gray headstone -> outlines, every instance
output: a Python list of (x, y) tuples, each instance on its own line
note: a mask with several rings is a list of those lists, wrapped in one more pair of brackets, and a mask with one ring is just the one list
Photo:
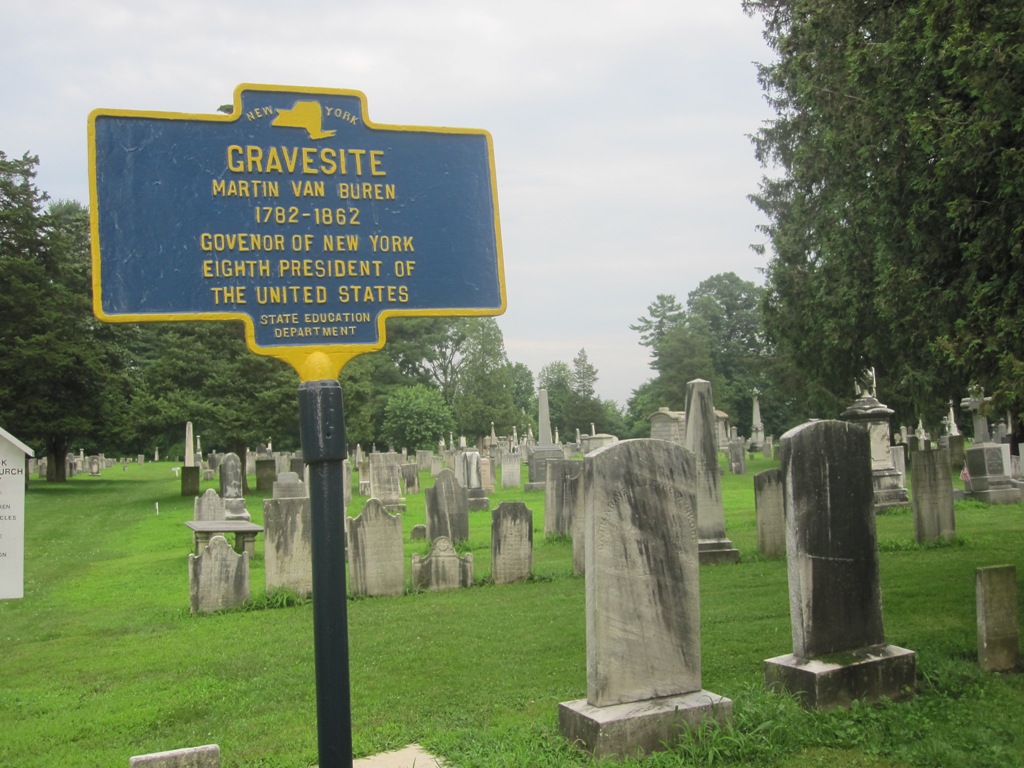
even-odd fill
[(504, 489), (521, 487), (521, 470), (520, 457), (518, 453), (504, 453), (501, 457), (501, 487)]
[(548, 459), (546, 465), (544, 531), (545, 535), (572, 535), (573, 517), (576, 497), (582, 493), (583, 461), (560, 459)]
[(427, 533), (426, 526), (422, 524), (417, 524), (411, 529), (410, 536), (410, 540), (414, 541), (419, 540), (425, 540), (427, 537)]
[(793, 655), (807, 659), (884, 643), (869, 434), (864, 428), (841, 421), (819, 421), (796, 427), (781, 439), (786, 525)]
[(533, 513), (523, 502), (503, 502), (492, 513), (491, 539), (492, 577), (495, 584), (505, 584), (527, 579), (530, 575), (532, 567), (533, 533)]
[(413, 494), (419, 492), (419, 468), (417, 463), (408, 463), (400, 465), (402, 481), (406, 494)]
[(1004, 565), (976, 569), (977, 632), (979, 665), (983, 671), (1007, 671), (1015, 669), (1019, 661), (1018, 604), (1015, 565)]
[(220, 494), (223, 499), (234, 498), (241, 498), (243, 489), (242, 465), (237, 453), (228, 453), (222, 457), (218, 467), (220, 479)]
[(389, 596), (402, 594), (405, 588), (403, 539), (401, 515), (389, 513), (378, 499), (369, 499), (360, 515), (349, 521), (349, 555), (352, 593), (356, 595), (373, 596)]
[(398, 454), (390, 454), (372, 453), (369, 462), (370, 496), (379, 500), (387, 507), (398, 506), (401, 502), (401, 489), (400, 484), (401, 472)]
[(660, 440), (630, 440), (600, 449), (586, 456), (584, 482), (586, 543), (587, 699), (560, 703), (559, 722), (561, 733), (599, 758), (614, 755), (620, 759), (637, 753), (664, 749), (689, 729), (727, 721), (731, 715), (732, 701), (701, 689), (698, 536), (695, 485), (698, 479), (693, 456), (681, 446)]
[(260, 458), (255, 461), (256, 489), (259, 491), (267, 492), (271, 491), (278, 475), (278, 461), (274, 458)]
[(480, 480), (482, 488), (485, 493), (492, 493), (495, 489), (495, 485), (492, 468), (492, 462), (490, 458), (484, 457), (480, 457)]
[(225, 519), (225, 508), (224, 503), (220, 496), (213, 488), (206, 490), (203, 495), (195, 498), (194, 503), (194, 515), (193, 519), (196, 521), (221, 521)]
[(291, 472), (285, 472), (277, 475), (277, 479), (273, 482), (272, 493), (272, 498), (303, 498), (309, 495), (305, 484), (302, 479), (298, 474)]
[(429, 471), (431, 466), (431, 461), (433, 457), (433, 452), (429, 450), (416, 450), (416, 463), (419, 471)]
[(915, 686), (916, 653), (884, 643), (875, 524), (875, 500), (871, 461), (871, 439), (867, 428), (849, 422), (829, 421), (810, 422), (787, 432), (781, 442), (793, 653), (765, 660), (765, 682), (769, 688), (783, 688), (799, 696), (807, 707), (849, 706), (853, 700), (875, 701), (882, 697), (900, 699)]
[[(310, 498), (303, 494), (271, 498), (263, 500), (264, 514), (264, 555), (266, 592), (271, 592), (277, 589), (291, 589), (301, 596), (312, 595), (312, 518)], [(294, 484), (289, 483), (284, 486), (284, 490), (294, 488)], [(280, 482), (275, 484), (276, 491)]]
[(739, 554), (727, 537), (718, 460), (718, 435), (711, 383), (705, 380), (697, 379), (687, 383), (686, 410), (686, 424), (684, 445), (695, 457), (698, 479), (696, 483), (698, 526), (702, 562), (737, 562)]
[(566, 495), (564, 502), (569, 505), (572, 528), (573, 556), (573, 574), (578, 575), (585, 575), (586, 565), (585, 508), (585, 492), (583, 488), (584, 477), (581, 473), (578, 483), (578, 487), (574, 488), (572, 493)]
[(460, 451), (454, 455), (453, 470), (456, 480), (460, 486), (468, 490), (470, 486), (469, 483), (469, 467), (467, 455), (465, 451)]
[(199, 556), (189, 554), (190, 607), (192, 613), (208, 613), (240, 605), (250, 596), (249, 576), (249, 559), (247, 553), (235, 553), (224, 536), (214, 535)]
[(746, 474), (746, 458), (745, 441), (741, 438), (736, 438), (729, 441), (730, 471), (734, 474)]
[(965, 462), (970, 478), (965, 484), (969, 497), (988, 503), (1015, 503), (1021, 499), (1021, 490), (1012, 484), (1005, 465), (1003, 446), (993, 443), (974, 444), (965, 451)]
[(187, 497), (199, 494), (201, 483), (201, 470), (199, 466), (183, 466), (180, 473), (181, 485), (181, 495)]
[(422, 557), (417, 553), (412, 554), (412, 586), (417, 589), (440, 590), (471, 587), (473, 580), (473, 557), (471, 551), (461, 557), (457, 554), (450, 539), (443, 536), (434, 539), (430, 551), (426, 557)]
[(425, 490), (426, 524), (428, 537), (431, 541), (443, 536), (455, 541), (469, 539), (468, 505), (468, 494), (458, 483), (452, 470), (444, 469), (437, 476), (434, 486)]
[(755, 503), (757, 530), (758, 550), (764, 557), (778, 557), (786, 555), (786, 534), (783, 499), (782, 475), (780, 469), (770, 469), (759, 473), (754, 476)]
[(911, 469), (912, 505), (914, 513), (914, 526), (916, 542), (921, 543), (952, 539), (955, 534), (954, 502), (950, 460), (948, 447), (935, 450), (914, 452), (911, 456)]
[(674, 695), (701, 690), (699, 574), (695, 488), (699, 478), (692, 455), (679, 446), (662, 441), (630, 440), (595, 451), (584, 459), (587, 641), (587, 702), (597, 707)]

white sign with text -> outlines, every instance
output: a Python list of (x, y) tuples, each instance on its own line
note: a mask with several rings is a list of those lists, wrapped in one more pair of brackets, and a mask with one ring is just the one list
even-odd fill
[(0, 599), (24, 598), (24, 521), (26, 466), (26, 447), (0, 428)]

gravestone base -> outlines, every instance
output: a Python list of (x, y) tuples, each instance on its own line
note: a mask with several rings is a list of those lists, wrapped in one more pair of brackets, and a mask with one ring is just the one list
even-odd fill
[(384, 508), (388, 513), (393, 514), (400, 514), (406, 512), (407, 508), (405, 503), (383, 503)]
[(637, 754), (664, 750), (688, 730), (698, 728), (704, 723), (713, 721), (723, 726), (732, 716), (732, 700), (704, 690), (679, 695), (601, 707), (590, 705), (586, 699), (559, 703), (559, 726), (563, 736), (598, 759), (607, 757), (628, 758)]
[(1011, 504), (1020, 501), (1022, 497), (1022, 493), (1020, 489), (1009, 483), (1004, 487), (990, 487), (982, 490), (974, 489), (965, 493), (965, 498), (979, 501), (989, 504)]
[(468, 500), (468, 505), (467, 507), (468, 511), (490, 511), (490, 507), (489, 498), (485, 496), (475, 498), (471, 495)]
[(831, 656), (843, 658), (842, 663), (820, 659), (802, 659), (790, 654), (765, 660), (765, 684), (770, 689), (784, 690), (799, 696), (804, 707), (825, 709), (850, 706), (853, 700), (873, 702), (885, 697), (895, 700), (907, 697), (915, 684), (916, 653), (912, 651), (891, 645), (878, 645)]
[(698, 543), (699, 565), (730, 564), (739, 563), (740, 554), (729, 539), (701, 539)]
[(523, 487), (524, 491), (529, 492), (544, 492), (546, 489), (546, 481), (541, 481), (539, 482), (529, 482), (525, 483)]

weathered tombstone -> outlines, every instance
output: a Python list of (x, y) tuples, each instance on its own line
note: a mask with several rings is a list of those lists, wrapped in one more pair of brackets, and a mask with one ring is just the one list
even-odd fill
[(432, 456), (430, 462), (430, 471), (431, 477), (436, 478), (437, 476), (443, 468), (443, 459), (439, 456)]
[(1009, 671), (1015, 669), (1019, 661), (1018, 601), (1015, 569), (1015, 565), (1003, 565), (976, 569), (976, 598), (978, 651), (979, 665), (983, 671)]
[(205, 491), (201, 496), (197, 496), (194, 501), (194, 510), (193, 521), (220, 521), (225, 520), (225, 508), (223, 500), (220, 496), (214, 489), (210, 488)]
[(914, 526), (916, 542), (920, 544), (940, 540), (950, 541), (955, 534), (954, 503), (950, 461), (948, 447), (935, 450), (914, 452), (911, 456), (911, 486), (913, 490), (912, 503), (914, 514)]
[(249, 557), (247, 552), (236, 553), (229, 544), (224, 536), (214, 535), (199, 556), (189, 554), (190, 607), (192, 613), (208, 613), (240, 605), (248, 599), (250, 594), (249, 577)]
[(256, 487), (257, 491), (266, 492), (271, 491), (278, 474), (278, 461), (274, 458), (256, 458), (255, 465)]
[(806, 423), (784, 434), (781, 444), (793, 653), (764, 661), (766, 686), (782, 688), (800, 696), (805, 707), (849, 706), (853, 700), (874, 701), (884, 696), (893, 699), (904, 698), (914, 685), (916, 655), (911, 651), (884, 643), (871, 464), (871, 439), (866, 428), (847, 422), (830, 420)]
[(480, 511), (489, 509), (489, 501), (483, 488), (481, 468), (482, 460), (479, 451), (467, 451), (459, 457), (464, 466), (467, 483), (465, 487), (467, 492), (469, 511)]
[(452, 468), (455, 475), (456, 480), (461, 487), (468, 489), (469, 485), (469, 479), (468, 475), (469, 471), (467, 456), (465, 451), (458, 451), (453, 456)]
[(425, 540), (427, 537), (427, 530), (425, 524), (418, 524), (413, 526), (410, 533), (410, 540), (414, 541), (417, 540)]
[(351, 578), (351, 590), (354, 595), (373, 596), (390, 596), (403, 594), (405, 587), (403, 537), (401, 515), (389, 513), (379, 500), (370, 498), (359, 515), (349, 521), (348, 549)]
[(512, 488), (520, 488), (522, 484), (521, 475), (520, 453), (508, 453), (503, 453), (501, 457), (501, 486), (503, 489)]
[(492, 462), (490, 458), (485, 457), (481, 457), (480, 462), (480, 481), (484, 495), (495, 492), (495, 485), (492, 467)]
[(312, 517), (311, 502), (305, 485), (295, 473), (282, 473), (273, 485), (273, 497), (264, 500), (264, 541), (265, 589), (269, 593), (277, 589), (289, 589), (301, 596), (312, 596)]
[[(344, 504), (346, 508), (352, 503), (352, 466), (349, 459), (344, 459), (342, 469), (343, 491)], [(303, 461), (302, 466), (301, 473), (305, 473), (305, 465)], [(296, 465), (293, 460), (293, 467)]]
[(718, 460), (718, 449), (717, 422), (712, 396), (711, 382), (698, 379), (687, 383), (685, 447), (694, 455), (699, 479), (696, 485), (700, 560), (701, 564), (736, 563), (739, 559), (739, 553), (727, 537)]
[(469, 536), (468, 509), (468, 497), (465, 490), (459, 485), (452, 470), (444, 469), (437, 476), (434, 486), (425, 490), (426, 522), (427, 536), (431, 541), (443, 536), (455, 541), (467, 540)]
[(708, 722), (724, 723), (731, 715), (732, 701), (702, 689), (701, 673), (698, 529), (695, 488), (700, 480), (692, 453), (673, 443), (649, 439), (624, 441), (588, 454), (584, 460), (586, 561), (587, 699), (560, 703), (559, 718), (561, 733), (599, 758), (615, 755), (622, 758), (666, 748), (686, 730)]
[(429, 471), (431, 464), (431, 460), (433, 456), (433, 452), (430, 450), (416, 449), (416, 464), (419, 471)]
[(948, 439), (948, 445), (950, 452), (950, 458), (951, 466), (956, 467), (962, 467), (965, 463), (965, 439), (963, 435), (959, 434), (955, 435), (950, 435)]
[(575, 507), (575, 497), (582, 492), (582, 480), (584, 464), (580, 461), (563, 459), (548, 459), (545, 492), (544, 536), (555, 535), (571, 535), (573, 530), (573, 521), (572, 514)]
[(532, 569), (533, 531), (533, 513), (523, 502), (503, 502), (492, 513), (491, 548), (492, 577), (495, 584), (505, 584), (528, 579)]
[(742, 438), (736, 438), (729, 441), (729, 459), (730, 471), (734, 474), (739, 474), (741, 475), (746, 473), (746, 456), (745, 443)]
[(189, 465), (185, 465), (181, 467), (180, 480), (181, 496), (194, 496), (200, 493), (202, 471), (199, 466)]
[(427, 556), (422, 557), (417, 553), (412, 554), (412, 584), (415, 589), (442, 590), (471, 587), (473, 580), (473, 557), (471, 551), (460, 557), (456, 552), (451, 540), (444, 536), (434, 538), (430, 551)]
[(129, 768), (220, 768), (221, 764), (219, 745), (214, 744), (135, 756), (129, 758)]
[(406, 494), (413, 494), (419, 492), (419, 468), (417, 463), (407, 463), (400, 466), (402, 482)]
[(906, 487), (907, 472), (906, 471), (906, 452), (903, 444), (898, 444), (890, 447), (890, 452), (894, 467), (900, 475), (900, 482), (903, 487)]
[(242, 468), (241, 461), (238, 455), (234, 453), (228, 453), (223, 456), (219, 465), (220, 496), (224, 499), (242, 497), (243, 485)]
[(680, 445), (684, 445), (686, 413), (678, 411), (672, 411), (667, 407), (660, 407), (658, 411), (648, 417), (650, 424), (650, 438), (665, 440)]
[(755, 507), (757, 530), (758, 551), (765, 557), (778, 557), (786, 555), (786, 534), (781, 470), (777, 468), (763, 471), (754, 475)]
[(585, 506), (585, 492), (583, 488), (584, 477), (585, 473), (581, 473), (578, 482), (578, 486), (574, 487), (571, 493), (566, 494), (563, 503), (568, 504), (572, 528), (573, 558), (573, 574), (578, 575), (585, 575), (586, 567)]
[(401, 495), (401, 469), (397, 454), (371, 453), (369, 459), (369, 495), (381, 501), (388, 510), (401, 511), (405, 509)]
[(1014, 503), (1021, 499), (1021, 490), (1015, 487), (1005, 469), (1003, 446), (995, 443), (974, 444), (965, 451), (965, 463), (969, 479), (965, 482), (967, 497), (991, 504)]

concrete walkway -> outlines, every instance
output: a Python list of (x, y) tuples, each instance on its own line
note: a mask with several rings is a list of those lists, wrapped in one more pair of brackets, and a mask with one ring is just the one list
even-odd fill
[(412, 744), (400, 750), (380, 754), (370, 757), (354, 760), (353, 768), (437, 768), (444, 765), (441, 760), (432, 756), (416, 744)]

